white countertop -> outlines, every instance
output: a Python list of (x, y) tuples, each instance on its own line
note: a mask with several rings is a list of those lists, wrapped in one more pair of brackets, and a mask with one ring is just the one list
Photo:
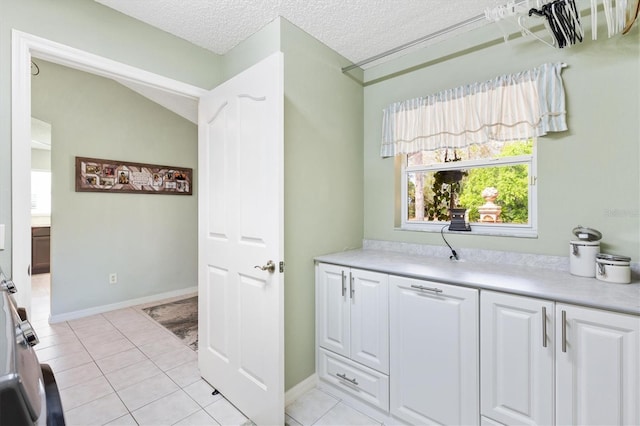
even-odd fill
[(31, 219), (31, 226), (34, 227), (44, 227), (51, 226), (51, 217), (49, 216), (32, 216)]
[(577, 277), (568, 273), (539, 267), (449, 260), (448, 258), (437, 258), (387, 251), (360, 249), (318, 256), (314, 259), (318, 262), (329, 263), (408, 277), (416, 278), (481, 289), (493, 290), (597, 308), (640, 316), (640, 281), (635, 281), (630, 284), (617, 284), (605, 282), (592, 278)]

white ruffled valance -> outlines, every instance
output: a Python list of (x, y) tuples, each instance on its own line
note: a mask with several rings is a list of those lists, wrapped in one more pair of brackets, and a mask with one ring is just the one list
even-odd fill
[(476, 144), (483, 144), (492, 140), (503, 141), (524, 140), (554, 132), (567, 131), (564, 88), (560, 72), (566, 63), (547, 63), (533, 69), (514, 74), (501, 76), (489, 81), (471, 84), (443, 91), (429, 96), (412, 99), (392, 104), (383, 111), (383, 124), (381, 156), (386, 157), (423, 151), (431, 151), (444, 148), (461, 149)]

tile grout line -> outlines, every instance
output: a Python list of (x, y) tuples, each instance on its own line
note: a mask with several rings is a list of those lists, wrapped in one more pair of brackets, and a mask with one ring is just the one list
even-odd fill
[[(100, 372), (101, 372), (102, 376), (109, 385), (113, 391), (115, 395), (120, 401), (137, 424), (139, 424), (135, 419), (124, 402), (119, 395), (113, 385), (108, 379), (104, 371), (97, 362), (97, 361), (85, 345), (81, 338), (77, 335), (76, 331), (71, 324), (70, 325), (67, 320), (65, 323), (67, 324), (74, 334)], [(99, 399), (105, 397), (103, 396), (87, 402), (76, 407), (70, 410), (71, 411), (86, 405)], [(121, 415), (110, 420), (103, 424), (106, 424), (124, 416), (125, 415)], [(120, 330), (111, 323), (108, 319), (103, 317), (103, 318), (117, 329), (120, 334)], [(66, 411), (63, 407), (63, 412)], [(97, 314), (100, 315), (102, 318), (102, 314)]]
[[(116, 323), (114, 319), (109, 318), (105, 313), (100, 313), (93, 316), (109, 324), (125, 340), (132, 344), (134, 348), (140, 352), (144, 357), (144, 359), (132, 365), (149, 360), (154, 366), (160, 370), (157, 376), (163, 375), (176, 385), (177, 389), (170, 393), (147, 403), (135, 410), (138, 410), (163, 398), (174, 393), (181, 391), (199, 408), (197, 410), (176, 421), (174, 424), (182, 421), (202, 410), (208, 416), (217, 424), (221, 424), (217, 419), (205, 409), (225, 398), (221, 394), (221, 398), (214, 401), (206, 405), (202, 405), (197, 401), (188, 393), (183, 389), (198, 382), (198, 380), (203, 380), (202, 377), (195, 381), (186, 385), (183, 387), (178, 383), (146, 353), (140, 349), (142, 345), (136, 344)], [(129, 415), (137, 425), (139, 423), (133, 413), (125, 403), (111, 381), (107, 378), (107, 374), (98, 362), (105, 358), (123, 353), (125, 350), (97, 359), (89, 350), (89, 348), (78, 333), (78, 330), (86, 327), (74, 327), (69, 321), (65, 321), (58, 324), (63, 324), (70, 331), (72, 336), (80, 345), (85, 353), (87, 354), (90, 361), (67, 368), (65, 371), (80, 367), (93, 362), (100, 374), (97, 378), (102, 377), (108, 384), (112, 392), (79, 405), (65, 412), (70, 412), (94, 402), (109, 395), (114, 394), (122, 404), (127, 412), (108, 420), (105, 424)], [(178, 341), (186, 348), (192, 349), (171, 332), (145, 313), (141, 306), (134, 306), (122, 309), (122, 311), (130, 311), (143, 318), (154, 325), (157, 329), (161, 329), (167, 335)], [(189, 363), (191, 361), (186, 361), (171, 367), (171, 369), (177, 368)], [(69, 388), (87, 383), (89, 379), (73, 385)], [(63, 354), (50, 359), (62, 358), (71, 354)], [(50, 299), (48, 299), (47, 310), (50, 310)], [(51, 336), (56, 336), (60, 334), (52, 332)], [(110, 333), (106, 331), (95, 335)], [(57, 343), (49, 347), (54, 347), (60, 345)], [(122, 389), (125, 389), (136, 385), (133, 384)], [(95, 327), (93, 325), (88, 325), (87, 328)], [(42, 320), (48, 322), (48, 317)], [(205, 380), (208, 386), (210, 386)], [(245, 420), (250, 421), (250, 419)]]
[[(145, 404), (135, 410), (131, 411), (122, 399), (119, 393), (113, 386), (102, 369), (98, 366), (104, 377), (113, 389), (116, 395), (123, 404), (129, 414), (137, 424), (139, 424), (133, 412), (149, 405), (167, 396), (180, 391), (184, 392), (202, 411), (204, 407), (196, 401), (172, 378), (149, 356), (145, 352), (141, 350), (137, 343), (133, 342), (127, 335), (123, 333), (121, 329), (108, 318), (105, 316), (105, 320), (109, 322), (113, 327), (139, 351), (145, 356), (146, 360), (150, 361), (160, 372), (157, 376), (163, 375), (178, 387), (178, 389)], [(159, 328), (166, 331), (175, 337), (171, 332), (144, 314), (142, 313), (142, 309), (134, 309), (131, 307), (125, 309), (130, 309), (138, 315), (140, 315)], [(121, 390), (127, 389), (140, 383), (140, 382), (129, 385)], [(177, 421), (179, 422), (194, 414), (194, 412)], [(120, 416), (115, 419), (109, 420), (112, 421), (124, 416)], [(187, 363), (187, 362), (174, 367), (178, 367)], [(145, 362), (143, 361), (137, 363)]]
[[(139, 346), (123, 333), (121, 329), (108, 318), (101, 313), (96, 315), (100, 317), (114, 327), (120, 335), (134, 346), (146, 359), (138, 362), (138, 363), (143, 362), (146, 360), (150, 361), (161, 372), (156, 375), (160, 376), (162, 374), (178, 387), (178, 389), (168, 394), (169, 395), (178, 391), (183, 391), (200, 409), (204, 410), (204, 407), (192, 398), (188, 393), (184, 392), (183, 388), (177, 383), (161, 368), (143, 351), (141, 350)], [(83, 341), (81, 337), (77, 334), (77, 330), (67, 321), (63, 322), (67, 325), (75, 337), (90, 357), (92, 363), (97, 367), (101, 374), (112, 390), (109, 394), (113, 393), (120, 400), (130, 416), (138, 423), (133, 413), (122, 399), (120, 395), (106, 375), (108, 374), (103, 369), (98, 363), (99, 359), (96, 359), (89, 350)], [(105, 395), (89, 401), (88, 401), (69, 410), (70, 411), (77, 409), (95, 401), (107, 395)], [(138, 408), (136, 410), (140, 409), (158, 400), (167, 396), (166, 394), (164, 396), (149, 402)], [(109, 420), (108, 423), (126, 415), (126, 414)], [(169, 332), (168, 330), (156, 323), (153, 324)], [(79, 383), (73, 386), (80, 385), (87, 382), (88, 380)], [(122, 389), (126, 389), (137, 384), (135, 383)], [(114, 356), (124, 351), (113, 354)], [(180, 364), (175, 367), (178, 367), (185, 364)], [(188, 414), (190, 415), (195, 414), (194, 413)], [(184, 420), (183, 418), (178, 421)], [(139, 315), (143, 314), (138, 313)], [(135, 363), (131, 365), (137, 364)]]
[[(181, 391), (196, 404), (199, 409), (178, 420), (177, 423), (196, 413), (197, 411), (202, 410), (213, 419), (217, 423), (219, 423), (217, 419), (207, 412), (206, 408), (218, 401), (214, 401), (209, 404), (204, 406), (194, 399), (190, 394), (185, 391), (183, 387), (179, 384), (149, 356), (145, 352), (140, 349), (140, 346), (123, 333), (121, 329), (106, 316), (105, 320), (115, 327), (130, 343), (145, 356), (146, 360), (150, 361), (154, 366), (160, 370), (158, 376), (162, 374), (178, 387), (178, 389), (143, 405), (135, 410), (131, 411), (120, 397), (118, 391), (114, 389), (115, 393), (122, 402), (133, 419), (137, 422), (133, 412), (140, 409), (176, 392)], [(131, 307), (125, 309), (130, 309), (134, 312), (153, 324), (158, 328), (162, 330), (169, 336), (176, 339), (186, 347), (192, 349), (187, 345), (185, 344), (170, 331), (144, 313), (143, 312), (142, 308)], [(188, 363), (189, 361), (173, 366), (172, 369), (182, 366)], [(103, 375), (113, 388), (113, 386), (104, 372), (100, 369)], [(120, 390), (126, 389), (137, 384), (137, 383), (126, 387)], [(186, 385), (189, 386), (197, 382), (197, 381)], [(201, 376), (199, 380), (202, 380)]]

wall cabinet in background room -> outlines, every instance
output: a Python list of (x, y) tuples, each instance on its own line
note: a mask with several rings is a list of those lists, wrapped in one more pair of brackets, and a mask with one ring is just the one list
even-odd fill
[(31, 243), (32, 255), (31, 263), (32, 267), (32, 274), (46, 273), (50, 272), (50, 227), (32, 227), (32, 239)]

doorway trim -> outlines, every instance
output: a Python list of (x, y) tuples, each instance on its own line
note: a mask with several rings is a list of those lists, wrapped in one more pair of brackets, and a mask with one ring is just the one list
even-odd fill
[(12, 115), (11, 119), (12, 129), (11, 183), (12, 219), (12, 277), (18, 289), (16, 296), (19, 305), (26, 307), (29, 313), (31, 305), (31, 284), (30, 269), (31, 259), (30, 190), (25, 191), (30, 185), (31, 153), (30, 149), (31, 131), (30, 119), (31, 115), (31, 58), (33, 57), (107, 78), (115, 78), (151, 88), (156, 90), (197, 100), (208, 91), (201, 88), (166, 77), (56, 42), (13, 29), (12, 34)]

